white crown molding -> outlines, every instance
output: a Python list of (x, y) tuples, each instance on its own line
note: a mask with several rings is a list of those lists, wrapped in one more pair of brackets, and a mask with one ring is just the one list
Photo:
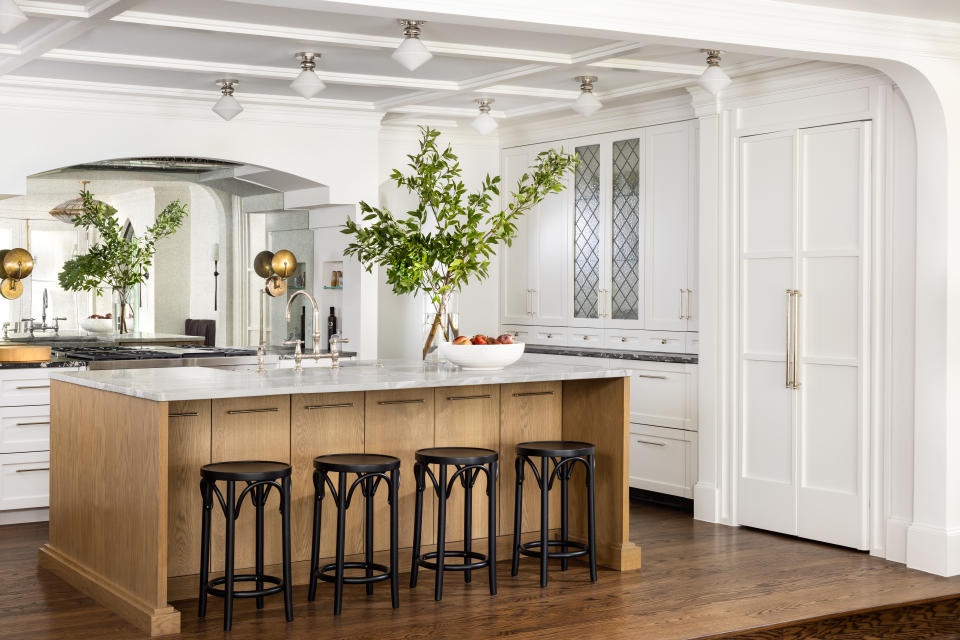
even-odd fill
[(26, 15), (63, 17), (76, 18), (89, 18), (91, 15), (86, 6), (43, 0), (19, 0), (17, 4)]
[[(115, 21), (146, 25), (260, 36), (354, 47), (395, 49), (403, 36), (398, 29), (396, 37), (389, 37), (275, 25), (266, 25), (234, 21), (191, 17), (169, 14), (139, 11), (128, 11), (114, 18)], [(564, 53), (437, 41), (430, 39), (426, 32), (422, 39), (433, 54), (463, 57), (496, 58), (500, 59), (558, 64), (573, 64), (573, 55)]]
[[(8, 76), (0, 80), (0, 105), (6, 108), (40, 110), (71, 113), (84, 111), (124, 116), (170, 117), (175, 118), (190, 117), (219, 122), (217, 117), (211, 110), (217, 92), (177, 90), (158, 87), (119, 85), (81, 81), (58, 81), (57, 87), (51, 87), (49, 79), (20, 76)], [(313, 124), (349, 127), (379, 125), (384, 113), (374, 109), (372, 103), (337, 100), (313, 100), (308, 102), (297, 96), (283, 97), (237, 93), (238, 97), (245, 109), (241, 117), (245, 120)]]
[(692, 65), (659, 61), (616, 57), (605, 60), (593, 62), (588, 65), (592, 67), (634, 71), (642, 71), (682, 75), (700, 76), (703, 72), (705, 65)]
[[(41, 58), (77, 63), (209, 73), (220, 75), (227, 74), (238, 78), (253, 77), (279, 79), (293, 79), (301, 72), (292, 58), (290, 68), (160, 57), (63, 49), (54, 49), (43, 54)], [(315, 73), (326, 82), (351, 85), (431, 89), (436, 90), (455, 91), (459, 89), (459, 83), (451, 81), (410, 78), (394, 76), (329, 72), (318, 68)]]

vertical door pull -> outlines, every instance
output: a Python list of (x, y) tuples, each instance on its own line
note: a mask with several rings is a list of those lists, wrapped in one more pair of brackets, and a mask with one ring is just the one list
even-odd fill
[(799, 335), (799, 299), (802, 294), (799, 290), (793, 290), (793, 337), (792, 341), (793, 345), (793, 354), (792, 389), (800, 389), (800, 383), (798, 379), (799, 341), (798, 337)]
[(793, 314), (792, 313), (792, 304), (794, 289), (786, 289), (786, 334), (785, 357), (785, 367), (786, 371), (785, 382), (785, 386), (789, 389), (793, 388), (793, 381), (792, 377), (793, 371), (792, 363), (793, 349), (792, 340), (794, 335), (792, 325)]

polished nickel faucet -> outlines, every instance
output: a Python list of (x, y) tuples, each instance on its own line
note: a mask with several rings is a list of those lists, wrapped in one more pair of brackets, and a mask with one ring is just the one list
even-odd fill
[(291, 306), (295, 298), (300, 295), (304, 296), (312, 303), (313, 311), (312, 354), (303, 354), (301, 347), (302, 343), (300, 339), (284, 341), (283, 345), (295, 345), (295, 368), (298, 373), (302, 372), (302, 358), (305, 357), (314, 359), (331, 358), (331, 368), (339, 368), (339, 352), (338, 345), (349, 342), (348, 338), (341, 339), (338, 334), (330, 338), (330, 353), (320, 353), (320, 345), (321, 335), (319, 321), (319, 309), (318, 304), (314, 296), (304, 290), (297, 290), (288, 300), (285, 317), (288, 323), (291, 319)]

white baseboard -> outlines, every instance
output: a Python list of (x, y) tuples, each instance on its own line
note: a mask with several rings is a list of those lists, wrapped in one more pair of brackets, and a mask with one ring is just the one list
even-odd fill
[(960, 575), (960, 529), (948, 529), (915, 523), (908, 526), (906, 538), (906, 564), (910, 568), (947, 577), (951, 576)]
[(49, 508), (38, 508), (34, 509), (24, 509), (5, 511), (0, 511), (0, 525), (18, 524), (23, 523), (41, 522), (49, 520)]
[(900, 563), (907, 563), (907, 544), (908, 530), (910, 526), (910, 521), (905, 519), (890, 517), (886, 523), (884, 541), (884, 553), (883, 557), (888, 560)]
[(693, 493), (694, 505), (694, 519), (715, 523), (720, 523), (719, 512), (719, 492), (713, 484), (698, 482), (694, 487)]

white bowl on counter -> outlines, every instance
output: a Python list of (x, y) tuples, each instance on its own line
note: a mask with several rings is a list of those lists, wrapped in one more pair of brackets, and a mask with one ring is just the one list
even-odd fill
[(114, 319), (110, 318), (84, 318), (80, 320), (80, 326), (82, 329), (91, 333), (102, 334), (109, 334), (114, 332)]
[(486, 345), (457, 345), (450, 343), (440, 343), (440, 357), (467, 370), (499, 370), (516, 362), (524, 353), (524, 343)]

